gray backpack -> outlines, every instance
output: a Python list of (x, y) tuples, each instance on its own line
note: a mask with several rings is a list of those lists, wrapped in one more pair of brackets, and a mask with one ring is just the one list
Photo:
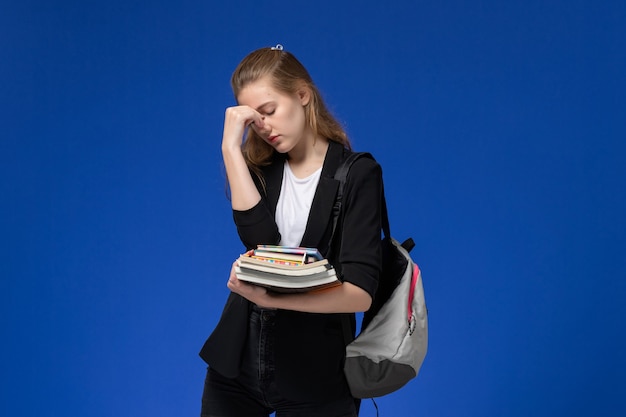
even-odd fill
[[(383, 250), (383, 267), (377, 291), (371, 308), (364, 314), (360, 334), (353, 340), (348, 316), (346, 316), (343, 325), (346, 342), (346, 357), (344, 372), (352, 394), (356, 398), (370, 398), (383, 396), (399, 389), (416, 376), (426, 355), (428, 337), (427, 312), (420, 270), (410, 257), (409, 252), (414, 246), (413, 240), (409, 238), (401, 244), (391, 237), (385, 197), (383, 192), (382, 208)], [(352, 163), (361, 157), (374, 158), (368, 153), (351, 153), (343, 162), (334, 176), (340, 183), (334, 211), (333, 234), (337, 224), (341, 222), (341, 203), (345, 182)], [(333, 250), (338, 250), (340, 243), (334, 242)]]

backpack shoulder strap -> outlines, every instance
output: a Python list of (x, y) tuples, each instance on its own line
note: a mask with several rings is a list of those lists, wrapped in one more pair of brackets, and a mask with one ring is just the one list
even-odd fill
[(333, 217), (332, 230), (329, 247), (332, 248), (332, 244), (335, 236), (337, 224), (341, 215), (345, 185), (347, 181), (348, 174), (352, 165), (359, 159), (365, 157), (373, 159), (371, 154), (363, 152), (352, 152), (344, 159), (334, 175), (335, 180), (339, 181), (339, 184), (333, 209)]
[[(339, 184), (333, 209), (332, 230), (329, 245), (330, 251), (339, 255), (341, 247), (341, 236), (336, 237), (338, 223), (340, 223), (342, 212), (342, 208), (345, 186), (350, 169), (357, 160), (363, 158), (367, 158), (374, 159), (370, 153), (362, 152), (352, 152), (342, 162), (335, 174), (334, 178), (339, 181)], [(346, 314), (342, 314), (342, 329), (344, 337), (344, 343), (346, 346), (351, 343), (354, 338), (352, 328), (350, 315)], [(383, 191), (382, 203), (383, 215), (383, 227), (384, 233), (389, 236), (389, 225), (387, 215), (385, 199)], [(341, 274), (341, 265), (336, 263), (335, 268), (340, 276)]]
[[(339, 254), (341, 246), (341, 239), (336, 237), (337, 228), (342, 212), (342, 208), (345, 185), (347, 181), (348, 174), (352, 165), (359, 159), (365, 157), (373, 159), (372, 154), (361, 152), (352, 152), (342, 161), (335, 174), (334, 178), (339, 181), (339, 184), (333, 208), (332, 226), (332, 230), (329, 243), (329, 252)], [(344, 334), (344, 344), (347, 346), (354, 338), (351, 328), (351, 320), (348, 314), (342, 314), (341, 317), (343, 336)], [(338, 274), (341, 275), (341, 264), (335, 264), (334, 266)]]
[[(330, 243), (329, 248), (332, 245), (336, 230), (337, 223), (340, 218), (343, 200), (344, 191), (347, 177), (351, 167), (358, 159), (367, 158), (374, 160), (374, 158), (370, 153), (364, 152), (352, 152), (342, 162), (335, 174), (334, 178), (339, 181), (339, 185), (335, 202), (333, 209), (333, 223)], [(381, 217), (382, 229), (385, 237), (391, 238), (385, 194), (383, 185), (381, 204)]]

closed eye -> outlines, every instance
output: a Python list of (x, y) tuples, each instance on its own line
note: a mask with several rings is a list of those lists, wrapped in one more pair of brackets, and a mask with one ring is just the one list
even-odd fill
[(266, 116), (270, 116), (273, 115), (276, 109), (276, 103), (272, 101), (264, 103), (256, 108), (257, 111), (262, 114)]

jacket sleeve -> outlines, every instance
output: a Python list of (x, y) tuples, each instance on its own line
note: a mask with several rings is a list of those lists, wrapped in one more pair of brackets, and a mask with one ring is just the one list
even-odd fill
[(372, 159), (362, 158), (354, 163), (349, 172), (345, 187), (343, 208), (344, 212), (341, 239), (341, 249), (339, 255), (339, 261), (341, 265), (343, 280), (358, 286), (368, 292), (373, 298), (377, 288), (380, 272), (382, 267), (381, 226), (382, 172), (380, 165)]
[(262, 198), (257, 205), (250, 209), (243, 211), (233, 210), (233, 216), (237, 229), (240, 238), (247, 250), (254, 249), (260, 244), (277, 245), (280, 240), (280, 234), (274, 218), (266, 204), (265, 198)]

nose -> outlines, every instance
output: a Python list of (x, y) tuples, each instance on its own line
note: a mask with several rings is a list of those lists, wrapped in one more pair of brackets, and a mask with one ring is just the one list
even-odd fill
[(268, 134), (271, 132), (271, 128), (266, 120), (265, 116), (261, 117), (261, 118), (263, 122), (263, 126), (261, 127), (257, 127), (255, 126), (258, 133), (261, 134)]

